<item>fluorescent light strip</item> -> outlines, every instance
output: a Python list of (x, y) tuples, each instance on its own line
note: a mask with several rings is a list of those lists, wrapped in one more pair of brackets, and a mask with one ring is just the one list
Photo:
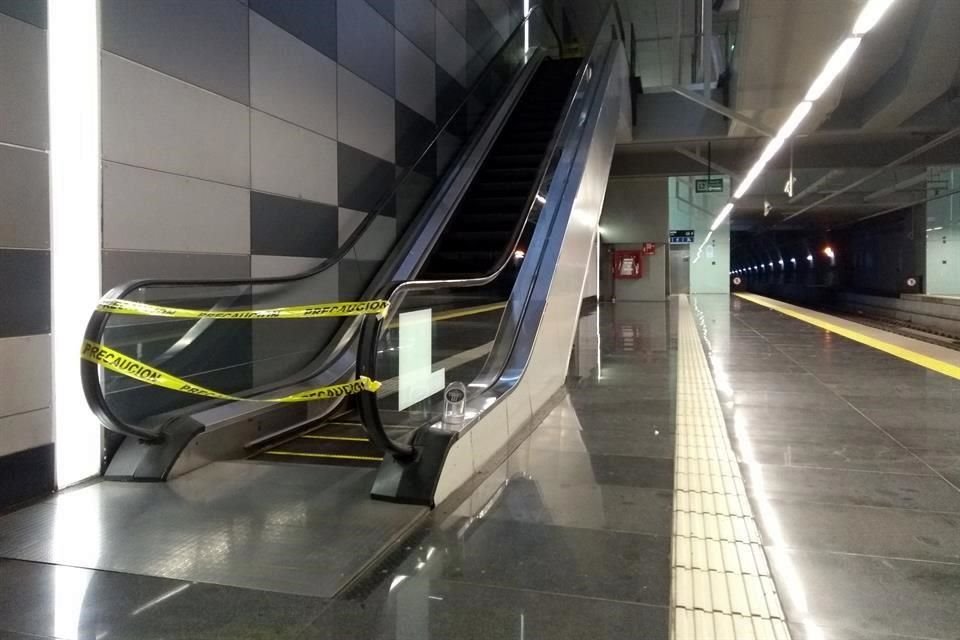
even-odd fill
[(715, 231), (727, 218), (734, 209), (734, 203), (727, 203), (720, 212), (715, 219), (711, 226), (711, 232)]
[(824, 68), (809, 89), (805, 97), (806, 101), (816, 101), (823, 95), (841, 72), (846, 68), (861, 42), (861, 38), (853, 36), (848, 38), (841, 44), (828, 61)]
[(56, 484), (60, 489), (98, 473), (100, 462), (100, 426), (87, 407), (81, 387), (79, 350), (84, 334), (86, 316), (95, 306), (100, 294), (100, 137), (98, 0), (51, 0), (48, 4), (48, 53), (50, 149), (51, 306)]
[[(793, 136), (799, 127), (812, 110), (813, 102), (819, 99), (827, 91), (834, 81), (850, 62), (862, 40), (862, 36), (875, 26), (895, 0), (870, 0), (861, 12), (852, 30), (852, 35), (844, 40), (830, 58), (822, 71), (810, 87), (803, 101), (798, 104), (780, 129), (776, 137), (770, 140), (759, 158), (749, 171), (734, 193), (733, 200), (743, 198), (768, 164), (789, 138)], [(716, 229), (729, 212), (725, 207), (718, 216), (712, 228)]]
[(871, 0), (864, 8), (861, 12), (852, 30), (853, 35), (857, 36), (861, 36), (873, 29), (893, 3), (894, 0)]

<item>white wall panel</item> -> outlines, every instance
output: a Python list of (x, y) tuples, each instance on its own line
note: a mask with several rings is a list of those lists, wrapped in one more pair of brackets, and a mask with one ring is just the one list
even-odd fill
[(389, 162), (394, 162), (395, 158), (396, 133), (394, 99), (372, 85), (344, 68), (340, 66), (338, 76), (338, 92), (337, 96), (339, 120), (338, 140)]
[(48, 335), (29, 336), (0, 339), (0, 416), (6, 416), (49, 407), (51, 402), (51, 366), (50, 339)]
[(102, 57), (102, 151), (104, 159), (113, 161), (241, 186), (250, 186), (250, 136), (249, 109), (243, 105), (105, 52)]
[(252, 106), (331, 138), (337, 138), (337, 67), (336, 63), (284, 30), (251, 11), (250, 16), (250, 86)]
[(41, 149), (47, 148), (48, 143), (46, 34), (43, 30), (0, 13), (0, 141)]
[(335, 205), (337, 201), (337, 146), (335, 141), (265, 114), (254, 112), (252, 116), (252, 144), (253, 148), (252, 179), (253, 188), (261, 191)]
[(103, 243), (105, 249), (121, 249), (243, 254), (250, 252), (250, 198), (246, 189), (175, 175), (106, 162), (103, 167)]
[(53, 441), (53, 425), (50, 409), (41, 410), (0, 418), (0, 456), (6, 455), (49, 444)]

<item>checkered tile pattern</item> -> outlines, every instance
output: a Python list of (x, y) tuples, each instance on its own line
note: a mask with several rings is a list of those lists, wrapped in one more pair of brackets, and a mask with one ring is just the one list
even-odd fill
[[(104, 288), (139, 275), (258, 276), (295, 272), (333, 254), (363, 217), (383, 203), (401, 173), (415, 164), (453, 105), (457, 104), (485, 62), (520, 20), (520, 0), (227, 0), (103, 0)], [(415, 212), (418, 202), (461, 139), (446, 135), (440, 151), (421, 160), (400, 196), (381, 210), (372, 229), (324, 290), (309, 294), (337, 300), (355, 297)]]

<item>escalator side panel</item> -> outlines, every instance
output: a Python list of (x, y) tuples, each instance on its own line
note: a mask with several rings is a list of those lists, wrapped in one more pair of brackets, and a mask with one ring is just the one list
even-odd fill
[[(483, 469), (499, 463), (501, 458), (528, 433), (539, 410), (549, 404), (564, 384), (570, 352), (575, 335), (582, 294), (615, 146), (623, 121), (621, 117), (623, 101), (629, 101), (626, 61), (621, 47), (611, 44), (597, 69), (607, 73), (602, 90), (590, 112), (594, 120), (590, 122), (567, 169), (568, 181), (553, 181), (547, 200), (559, 206), (554, 224), (540, 239), (538, 266), (529, 262), (523, 266), (533, 275), (531, 294), (525, 305), (508, 304), (507, 313), (519, 314), (517, 337), (513, 344), (498, 346), (509, 351), (506, 366), (489, 392), (470, 401), (481, 416), (451, 446), (446, 459), (458, 463), (444, 465), (433, 496), (433, 504), (439, 504), (469, 479), (463, 469)], [(515, 294), (525, 276), (521, 272)], [(484, 412), (492, 398), (494, 405)]]

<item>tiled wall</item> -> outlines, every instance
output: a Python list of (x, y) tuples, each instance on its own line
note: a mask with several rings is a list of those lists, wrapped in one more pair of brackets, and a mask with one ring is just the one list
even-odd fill
[(48, 140), (45, 3), (32, 0), (0, 0), (0, 508), (51, 490), (54, 482), (51, 410), (49, 201), (48, 190)]
[[(410, 166), (483, 64), (482, 52), (491, 53), (519, 20), (519, 0), (292, 0), (101, 0), (102, 25), (103, 179), (103, 288), (137, 277), (189, 277), (268, 276), (299, 272), (332, 254), (392, 187), (401, 169)], [(311, 294), (320, 300), (354, 298), (411, 214), (389, 206), (375, 222), (375, 233), (353, 257), (332, 270)], [(443, 158), (432, 158), (421, 179), (426, 182)]]

